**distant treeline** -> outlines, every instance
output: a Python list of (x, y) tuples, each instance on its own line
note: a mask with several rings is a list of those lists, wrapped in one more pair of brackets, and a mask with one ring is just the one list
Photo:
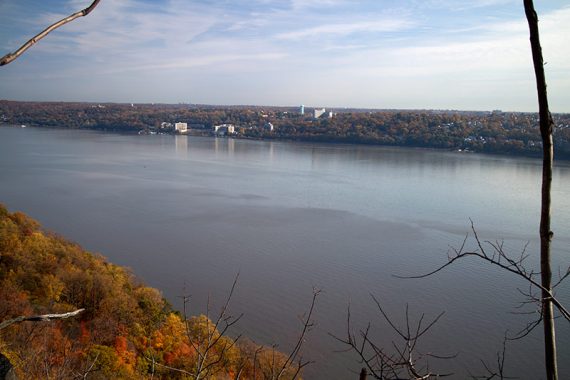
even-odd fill
[[(447, 111), (409, 110), (335, 110), (332, 118), (326, 113), (318, 119), (312, 117), (312, 109), (308, 108), (305, 115), (301, 115), (298, 108), (246, 106), (228, 106), (140, 104), (44, 103), (0, 101), (0, 120), (7, 123), (39, 126), (107, 130), (128, 132), (151, 131), (169, 132), (164, 123), (186, 122), (194, 133), (208, 133), (214, 125), (231, 124), (236, 125), (236, 137), (268, 139), (282, 139), (327, 142), (423, 147), (477, 152), (539, 156), (541, 151), (541, 142), (538, 126), (538, 115), (534, 113)], [(570, 114), (555, 114), (554, 143), (557, 158), (570, 159)], [(266, 126), (271, 123), (273, 130)]]

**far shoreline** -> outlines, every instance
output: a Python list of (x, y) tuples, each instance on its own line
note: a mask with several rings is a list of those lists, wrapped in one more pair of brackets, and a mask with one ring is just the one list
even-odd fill
[[(115, 129), (89, 128), (73, 128), (58, 126), (48, 126), (31, 123), (27, 125), (19, 125), (0, 122), (0, 127), (5, 126), (12, 128), (18, 128), (27, 127), (41, 129), (75, 131), (87, 131), (128, 136), (169, 136), (196, 137), (216, 139), (230, 139), (252, 141), (275, 142), (291, 144), (302, 144), (322, 146), (376, 147), (403, 150), (426, 151), (457, 154), (462, 155), (480, 155), (485, 157), (508, 158), (520, 158), (529, 159), (537, 162), (541, 159), (540, 155), (508, 152), (488, 152), (454, 149), (407, 145), (385, 144), (369, 142), (347, 142), (331, 140), (314, 139), (306, 138), (284, 138), (262, 137), (255, 137), (235, 135), (229, 136), (217, 136), (210, 133), (169, 133), (147, 134), (140, 134), (134, 131)], [(570, 164), (570, 157), (565, 157), (557, 158), (555, 150), (555, 162), (560, 161)]]

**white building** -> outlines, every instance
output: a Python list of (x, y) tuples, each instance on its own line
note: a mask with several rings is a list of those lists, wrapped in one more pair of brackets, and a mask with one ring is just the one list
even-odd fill
[(304, 115), (305, 113), (305, 107), (304, 105), (300, 105), (300, 107), (299, 111), (301, 115)]
[(218, 135), (233, 134), (235, 133), (235, 126), (231, 124), (224, 124), (220, 125), (217, 125), (213, 127), (213, 129), (214, 133)]
[(320, 109), (314, 109), (313, 114), (314, 118), (317, 119), (321, 117), (322, 115), (326, 113), (326, 109), (324, 108)]
[(264, 125), (264, 129), (271, 132), (274, 131), (274, 127), (272, 123), (269, 122)]
[(175, 124), (175, 132), (182, 133), (186, 133), (187, 131), (187, 123), (178, 122), (176, 123)]

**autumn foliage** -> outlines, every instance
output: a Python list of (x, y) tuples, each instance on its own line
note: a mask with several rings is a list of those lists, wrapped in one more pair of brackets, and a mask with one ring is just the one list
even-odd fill
[[(11, 213), (0, 204), (0, 322), (19, 316), (52, 313), (62, 313), (82, 308), (87, 310), (75, 318), (49, 322), (22, 322), (0, 330), (0, 351), (13, 364), (20, 379), (73, 379), (77, 378), (100, 379), (204, 379), (270, 379), (274, 368), (285, 362), (286, 357), (273, 349), (256, 345), (248, 341), (236, 342), (229, 336), (221, 336), (210, 319), (202, 315), (187, 319), (172, 309), (157, 290), (146, 286), (136, 279), (129, 270), (109, 263), (105, 258), (88, 253), (79, 246), (60, 237), (42, 231), (38, 223), (21, 213)], [(202, 365), (208, 369), (197, 375), (197, 358), (209, 341), (214, 343)], [(281, 378), (291, 378), (296, 371), (290, 369)]]

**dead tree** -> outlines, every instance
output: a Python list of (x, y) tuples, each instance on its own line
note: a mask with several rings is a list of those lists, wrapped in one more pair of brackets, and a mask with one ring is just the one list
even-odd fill
[(41, 32), (29, 40), (23, 45), (13, 53), (9, 53), (4, 56), (0, 59), (0, 66), (6, 65), (13, 61), (17, 58), (27, 50), (54, 30), (80, 17), (86, 16), (93, 11), (98, 4), (99, 4), (100, 0), (94, 0), (89, 7), (88, 7), (65, 18), (60, 20), (53, 24), (49, 26)]
[[(525, 279), (531, 285), (531, 291), (526, 294), (530, 301), (540, 302), (540, 318), (526, 327), (526, 334), (541, 322), (543, 323), (546, 379), (551, 380), (558, 380), (554, 314), (554, 307), (560, 312), (561, 316), (570, 322), (570, 313), (555, 297), (553, 291), (570, 273), (570, 267), (559, 279), (556, 284), (552, 285), (551, 246), (553, 235), (551, 228), (551, 192), (554, 155), (553, 144), (553, 129), (554, 123), (549, 109), (542, 51), (539, 35), (538, 17), (532, 0), (523, 0), (526, 18), (529, 26), (530, 40), (536, 84), (539, 109), (539, 125), (542, 141), (543, 152), (541, 196), (541, 213), (539, 229), (540, 243), (540, 273), (536, 273), (526, 270), (522, 264), (526, 257), (524, 251), (519, 259), (512, 259), (506, 255), (499, 244), (491, 245), (494, 252), (490, 255), (486, 253), (473, 228), (479, 249), (477, 252), (465, 252), (460, 248), (444, 267), (465, 256), (473, 255), (500, 267)], [(532, 291), (533, 287), (540, 291), (540, 296), (535, 296)], [(534, 277), (540, 276), (540, 281)]]
[[(547, 89), (542, 52), (539, 36), (538, 19), (532, 0), (523, 0), (525, 12), (529, 27), (531, 48), (535, 75), (539, 108), (539, 124), (542, 141), (543, 151), (541, 198), (541, 213), (539, 230), (540, 242), (540, 272), (529, 270), (523, 264), (528, 257), (525, 247), (519, 257), (511, 257), (504, 251), (502, 242), (481, 242), (471, 221), (471, 227), (478, 249), (471, 251), (465, 251), (466, 236), (461, 248), (452, 250), (448, 257), (448, 262), (431, 272), (426, 274), (405, 278), (421, 278), (433, 275), (459, 260), (468, 256), (480, 258), (484, 261), (524, 279), (529, 286), (529, 290), (523, 293), (527, 298), (522, 304), (539, 303), (538, 318), (530, 323), (511, 339), (523, 338), (542, 322), (544, 333), (545, 369), (548, 380), (558, 380), (554, 316), (554, 308), (558, 311), (561, 317), (570, 323), (570, 313), (562, 303), (555, 297), (554, 290), (565, 279), (570, 275), (570, 267), (560, 275), (556, 283), (552, 284), (551, 251), (551, 244), (553, 236), (551, 229), (551, 191), (554, 154), (553, 147), (553, 129), (554, 123), (548, 106)], [(410, 368), (414, 361), (407, 361), (407, 351), (398, 349), (396, 356), (386, 354), (385, 350), (377, 346), (369, 339), (369, 328), (360, 332), (362, 341), (359, 346), (353, 334), (351, 335), (349, 318), (348, 339), (340, 340), (361, 356), (362, 361), (374, 377), (382, 379), (400, 378), (395, 369)], [(505, 378), (504, 365), (506, 346), (506, 336), (502, 354), (498, 353), (497, 370), (493, 370), (483, 363), (489, 375), (475, 378)], [(377, 302), (382, 314), (394, 330), (407, 342), (413, 342), (420, 336), (403, 333), (395, 327)], [(411, 379), (429, 378), (430, 373), (416, 373), (408, 371)], [(365, 350), (367, 344), (373, 351), (373, 356), (366, 356)], [(413, 343), (405, 347), (415, 347)]]
[[(431, 272), (415, 276), (395, 276), (393, 277), (408, 279), (416, 279), (425, 278), (433, 275), (453, 264), (459, 260), (468, 257), (476, 257), (494, 266), (496, 266), (523, 279), (528, 283), (530, 287), (528, 291), (522, 293), (527, 298), (521, 305), (537, 302), (542, 304), (544, 300), (544, 293), (549, 301), (559, 312), (563, 318), (570, 322), (570, 312), (555, 295), (553, 290), (561, 284), (566, 278), (570, 276), (570, 267), (560, 277), (556, 283), (549, 288), (545, 288), (538, 278), (542, 273), (530, 270), (525, 267), (525, 261), (530, 256), (526, 252), (526, 245), (519, 257), (513, 258), (504, 251), (503, 242), (482, 241), (477, 232), (471, 220), (471, 228), (477, 247), (475, 250), (466, 250), (465, 246), (469, 236), (468, 234), (459, 248), (451, 248), (448, 254), (448, 261)], [(540, 310), (540, 317), (536, 323), (537, 324), (543, 320), (544, 314), (542, 307)], [(540, 291), (542, 295), (536, 294), (536, 290)], [(523, 332), (527, 333), (530, 332), (528, 328)]]
[(472, 380), (488, 380), (497, 379), (501, 380), (510, 378), (505, 375), (505, 368), (506, 350), (508, 339), (506, 335), (503, 340), (503, 344), (502, 351), (497, 352), (496, 363), (495, 369), (488, 365), (485, 361), (481, 360), (481, 362), (487, 374), (480, 376), (475, 375), (471, 375)]
[(391, 341), (391, 349), (382, 348), (371, 336), (371, 323), (364, 329), (359, 330), (357, 335), (353, 332), (352, 327), (350, 306), (347, 313), (347, 333), (346, 337), (331, 336), (347, 347), (347, 351), (355, 352), (364, 366), (360, 374), (360, 379), (366, 379), (368, 375), (381, 380), (398, 380), (402, 379), (425, 380), (447, 377), (453, 375), (449, 373), (440, 373), (430, 369), (429, 359), (453, 359), (456, 355), (443, 356), (430, 353), (422, 353), (418, 348), (419, 341), (440, 319), (444, 315), (444, 311), (427, 323), (423, 313), (416, 323), (412, 323), (407, 304), (405, 311), (405, 327), (397, 326), (383, 308), (381, 303), (371, 294), (373, 300), (384, 319), (399, 338), (398, 341)]
[(188, 317), (188, 305), (190, 297), (186, 295), (182, 296), (183, 300), (183, 309), (184, 325), (187, 341), (194, 350), (196, 354), (191, 370), (174, 367), (158, 362), (154, 356), (144, 356), (151, 366), (151, 375), (154, 376), (154, 370), (158, 367), (163, 368), (169, 371), (177, 372), (196, 380), (204, 379), (214, 375), (228, 362), (227, 354), (240, 338), (240, 336), (228, 342), (223, 339), (229, 331), (241, 318), (243, 313), (236, 317), (229, 314), (229, 305), (232, 298), (238, 281), (239, 273), (235, 278), (229, 293), (215, 321), (210, 321), (210, 301), (208, 297), (207, 312), (205, 318), (206, 323), (205, 336), (201, 337), (195, 337), (191, 330), (191, 322)]
[(210, 304), (208, 299), (206, 319), (206, 339), (203, 341), (192, 336), (186, 310), (187, 306), (188, 297), (184, 297), (184, 320), (187, 336), (190, 343), (197, 353), (194, 370), (194, 378), (197, 380), (207, 377), (215, 372), (215, 365), (224, 364), (227, 360), (226, 354), (242, 336), (237, 336), (231, 343), (223, 342), (220, 352), (214, 353), (215, 349), (227, 333), (229, 329), (239, 321), (244, 314), (234, 317), (229, 313), (229, 305), (233, 295), (239, 277), (239, 273), (235, 278), (227, 298), (218, 315), (212, 325), (209, 318), (210, 310)]
[(540, 229), (541, 253), (542, 317), (544, 332), (545, 360), (546, 371), (548, 380), (558, 380), (553, 304), (551, 296), (552, 289), (551, 250), (551, 243), (553, 235), (551, 228), (551, 195), (552, 173), (554, 155), (553, 148), (553, 121), (548, 104), (547, 89), (542, 52), (539, 36), (538, 19), (532, 0), (524, 0), (524, 7), (530, 33), (530, 41), (533, 59), (533, 63), (536, 79), (537, 92), (539, 107), (540, 130), (543, 144), (543, 164), (541, 198), (541, 210)]
[[(191, 328), (192, 322), (188, 317), (189, 296), (183, 296), (183, 314), (187, 340), (196, 354), (190, 370), (170, 366), (159, 362), (153, 354), (144, 356), (151, 367), (151, 375), (154, 375), (154, 368), (161, 368), (182, 374), (196, 380), (210, 378), (218, 373), (230, 363), (229, 356), (230, 350), (236, 346), (242, 335), (238, 335), (235, 339), (225, 340), (233, 326), (242, 318), (243, 314), (234, 317), (230, 312), (229, 306), (238, 282), (239, 272), (235, 278), (229, 293), (215, 320), (210, 321), (210, 300), (208, 299), (205, 319), (206, 327), (204, 336), (195, 337)], [(293, 380), (298, 378), (305, 367), (315, 362), (303, 359), (302, 348), (306, 340), (307, 335), (314, 325), (312, 318), (317, 298), (320, 293), (319, 289), (313, 289), (312, 299), (308, 311), (300, 317), (302, 324), (302, 328), (294, 346), (286, 358), (278, 359), (277, 345), (271, 346), (271, 366), (262, 372), (262, 366), (259, 360), (259, 355), (270, 348), (256, 345), (250, 357), (243, 358), (237, 363), (234, 380), (240, 379), (249, 360), (251, 360), (253, 373), (252, 380), (257, 379), (257, 369), (260, 369), (259, 374), (266, 380), (279, 380), (285, 378)]]
[(276, 371), (273, 368), (271, 372), (274, 375), (267, 379), (270, 380), (279, 380), (284, 374), (286, 370), (294, 366), (294, 372), (292, 378), (294, 380), (299, 376), (303, 368), (315, 362), (308, 360), (303, 360), (301, 353), (301, 350), (306, 338), (306, 336), (310, 330), (314, 327), (314, 323), (311, 318), (314, 310), (317, 298), (321, 291), (317, 289), (313, 289), (313, 293), (311, 303), (307, 313), (301, 319), (303, 326), (294, 347), (285, 361)]

